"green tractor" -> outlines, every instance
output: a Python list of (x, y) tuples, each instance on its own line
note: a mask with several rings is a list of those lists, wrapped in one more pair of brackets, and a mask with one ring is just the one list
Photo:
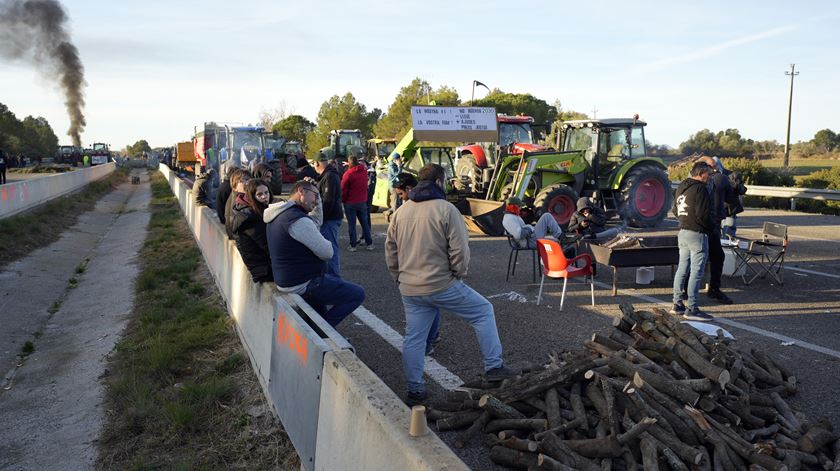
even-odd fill
[(362, 137), (361, 131), (357, 129), (352, 130), (331, 130), (329, 136), (329, 145), (319, 150), (331, 160), (345, 161), (347, 157), (355, 153), (360, 156), (364, 156), (366, 152), (366, 144)]
[(493, 171), (493, 175), (483, 199), (468, 198), (469, 209), (462, 209), (471, 228), (492, 235), (502, 235), (501, 220), (503, 212), (503, 201), (510, 196), (519, 196), (527, 204), (526, 219), (535, 219), (547, 212), (551, 213), (560, 225), (566, 225), (575, 211), (577, 199), (581, 196), (590, 196), (607, 211), (608, 215), (621, 217), (624, 222), (633, 227), (654, 227), (665, 217), (671, 206), (672, 194), (665, 166), (661, 159), (646, 156), (644, 122), (634, 118), (628, 119), (579, 120), (565, 122), (561, 151), (541, 150), (503, 157)]

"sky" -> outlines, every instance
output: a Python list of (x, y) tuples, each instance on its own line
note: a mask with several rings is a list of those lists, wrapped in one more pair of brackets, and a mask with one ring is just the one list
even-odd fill
[[(746, 139), (784, 141), (787, 120), (790, 64), (796, 64), (790, 141), (810, 140), (819, 129), (840, 130), (840, 27), (840, 4), (831, 1), (583, 2), (533, 1), (334, 1), (115, 1), (64, 0), (72, 38), (85, 66), (86, 125), (82, 143), (107, 142), (116, 150), (144, 138), (155, 148), (190, 139), (196, 127), (206, 121), (256, 123), (261, 112), (280, 108), (315, 121), (321, 104), (332, 96), (350, 92), (366, 107), (387, 110), (400, 88), (419, 76), (434, 87), (453, 86), (463, 100), (469, 100), (473, 79), (510, 93), (529, 93), (552, 104), (558, 99), (563, 108), (605, 118), (638, 115), (647, 122), (646, 140), (675, 147), (701, 129), (722, 130), (736, 127)], [(69, 123), (55, 78), (44, 76), (28, 63), (0, 61), (0, 99), (21, 119), (28, 115), (46, 117), (63, 145)], [(476, 99), (487, 92), (479, 87)]]

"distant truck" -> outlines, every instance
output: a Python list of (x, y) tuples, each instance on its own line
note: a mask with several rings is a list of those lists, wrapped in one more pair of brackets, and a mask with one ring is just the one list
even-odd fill
[(192, 141), (180, 142), (175, 145), (175, 153), (173, 161), (174, 166), (182, 170), (187, 171), (191, 170), (195, 172), (195, 166), (198, 161), (195, 153), (194, 144)]

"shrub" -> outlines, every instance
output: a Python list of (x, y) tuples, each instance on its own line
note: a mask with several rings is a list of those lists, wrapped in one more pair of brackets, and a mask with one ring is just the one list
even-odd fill
[[(758, 159), (748, 158), (724, 158), (722, 161), (726, 169), (739, 172), (742, 175), (745, 185), (775, 186), (795, 186), (795, 180), (793, 176), (789, 171), (782, 169), (772, 169), (763, 166)], [(669, 178), (673, 181), (681, 181), (687, 178), (691, 165), (684, 165), (669, 170)]]

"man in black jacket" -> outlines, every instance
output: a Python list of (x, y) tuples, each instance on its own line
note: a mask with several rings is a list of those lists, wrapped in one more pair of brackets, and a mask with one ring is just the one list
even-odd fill
[(319, 153), (318, 157), (310, 163), (318, 174), (317, 187), (320, 193), (323, 207), (323, 221), (320, 228), (321, 234), (333, 245), (333, 255), (327, 265), (327, 273), (336, 277), (340, 276), (340, 263), (338, 243), (339, 230), (344, 216), (342, 207), (341, 194), (341, 179), (337, 170), (324, 153)]
[(590, 198), (586, 197), (580, 197), (576, 203), (576, 212), (572, 214), (571, 218), (568, 225), (568, 231), (579, 234), (586, 239), (608, 240), (614, 238), (621, 232), (622, 228), (616, 228), (606, 229), (607, 216), (603, 209), (592, 202)]
[(725, 256), (720, 241), (722, 234), (721, 226), (722, 222), (727, 216), (725, 203), (731, 198), (732, 190), (729, 184), (728, 178), (718, 167), (715, 161), (711, 157), (705, 156), (699, 159), (710, 167), (712, 171), (709, 177), (708, 185), (711, 201), (711, 221), (713, 226), (709, 236), (709, 263), (710, 267), (708, 297), (714, 299), (723, 304), (732, 304), (733, 302), (726, 294), (721, 291), (721, 279)]
[[(691, 169), (690, 177), (683, 181), (676, 190), (673, 211), (679, 222), (678, 244), (679, 248), (679, 265), (675, 275), (673, 287), (673, 305), (672, 313), (681, 315), (688, 320), (707, 321), (714, 318), (700, 310), (697, 304), (697, 298), (708, 254), (709, 236), (713, 228), (711, 209), (711, 200), (707, 187), (712, 169), (704, 162), (696, 162)], [(687, 306), (682, 301), (683, 294), (687, 295)], [(687, 279), (688, 284), (684, 294), (683, 289)]]

